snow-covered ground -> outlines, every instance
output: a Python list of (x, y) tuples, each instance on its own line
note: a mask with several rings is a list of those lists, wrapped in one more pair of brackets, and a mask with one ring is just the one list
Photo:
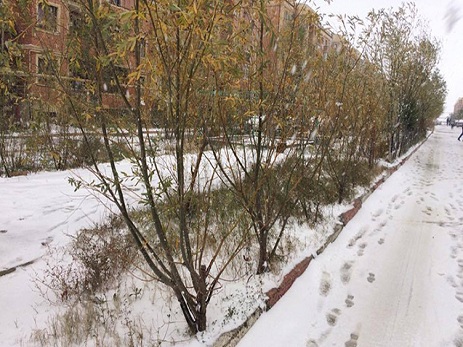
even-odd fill
[(315, 259), (286, 295), (268, 312), (263, 314), (241, 341), (238, 347), (255, 346), (345, 346), (349, 347), (394, 346), (462, 346), (463, 339), (463, 143), (456, 141), (461, 129), (437, 126), (434, 133), (424, 145), (365, 202), (357, 215), (347, 226), (336, 241), (325, 252)]
[[(306, 272), (276, 306), (262, 316), (241, 342), (240, 346), (448, 346), (458, 337), (463, 325), (463, 204), (463, 165), (461, 161), (463, 143), (456, 141), (461, 129), (437, 126), (435, 132), (423, 146), (367, 200), (359, 213), (348, 225), (337, 240), (321, 255), (313, 261)], [(101, 221), (108, 215), (104, 202), (84, 191), (75, 192), (68, 182), (68, 176), (75, 174), (89, 178), (89, 173), (83, 170), (72, 172), (42, 173), (8, 179), (0, 177), (0, 271), (16, 267), (15, 271), (0, 277), (0, 347), (26, 346), (34, 329), (43, 329), (49, 318), (60, 310), (46, 303), (36, 290), (33, 279), (46, 267), (44, 256), (48, 246), (64, 245), (80, 229)], [(223, 289), (222, 298), (211, 303), (209, 320), (211, 324), (203, 342), (193, 339), (182, 343), (189, 346), (208, 346), (222, 330), (231, 329), (220, 317), (224, 303), (230, 308), (229, 312), (246, 311), (239, 305), (249, 305), (248, 301), (256, 301), (246, 286), (238, 284)], [(155, 312), (151, 298), (149, 303), (139, 301), (132, 310), (150, 309), (143, 317), (147, 325), (157, 313), (164, 321), (171, 312)], [(315, 235), (319, 239), (307, 242), (306, 252), (312, 253), (321, 244), (320, 234)], [(263, 291), (271, 288), (272, 281), (277, 282), (284, 273), (277, 278), (264, 279)], [(308, 254), (295, 255), (294, 260), (301, 259)], [(171, 328), (169, 338), (176, 338)]]
[[(44, 300), (35, 289), (33, 281), (36, 271), (42, 270), (45, 265), (41, 258), (47, 251), (47, 246), (51, 244), (58, 245), (66, 244), (70, 240), (69, 235), (74, 235), (78, 230), (102, 221), (106, 214), (106, 210), (102, 201), (84, 191), (74, 192), (74, 188), (67, 182), (71, 172), (49, 172), (7, 179), (0, 177), (0, 271), (17, 267), (16, 271), (7, 275), (0, 277), (0, 346), (20, 346), (20, 340), (27, 340), (33, 329), (37, 327), (37, 320), (41, 322), (40, 315), (44, 320), (48, 312), (38, 312), (36, 307)], [(83, 170), (78, 174), (91, 176)], [(33, 261), (32, 265), (20, 266)]]

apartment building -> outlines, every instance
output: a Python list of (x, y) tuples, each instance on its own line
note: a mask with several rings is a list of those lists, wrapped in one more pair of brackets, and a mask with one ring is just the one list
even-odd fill
[(337, 49), (341, 43), (339, 36), (334, 34), (323, 26), (320, 21), (320, 17), (318, 13), (307, 4), (293, 1), (273, 0), (268, 4), (267, 12), (270, 19), (276, 32), (280, 32), (286, 28), (296, 26), (299, 31), (303, 32), (306, 38), (307, 44), (312, 45), (314, 49), (325, 57), (331, 49)]
[(28, 8), (20, 8), (20, 3), (16, 2), (16, 13), (22, 13), (16, 21), (17, 43), (21, 46), (22, 58), (22, 64), (26, 73), (24, 77), (25, 86), (23, 91), (26, 102), (21, 104), (21, 118), (30, 118), (35, 108), (46, 106), (49, 114), (55, 114), (58, 95), (51, 84), (51, 75), (57, 73), (65, 75), (67, 67), (66, 60), (63, 54), (66, 48), (66, 37), (69, 25), (69, 15), (66, 5), (61, 1), (52, 1), (48, 3), (36, 1), (31, 1)]
[[(0, 6), (7, 6), (12, 9), (14, 24), (14, 34), (7, 31), (2, 27), (1, 46), (3, 51), (8, 51), (12, 41), (20, 50), (20, 64), (13, 64), (8, 71), (0, 69), (0, 75), (4, 80), (6, 75), (15, 72), (16, 80), (14, 84), (14, 88), (17, 98), (1, 108), (18, 120), (29, 120), (37, 110), (48, 113), (51, 117), (59, 111), (61, 94), (52, 77), (58, 75), (68, 82), (75, 92), (85, 93), (83, 82), (86, 76), (75, 72), (69, 64), (70, 52), (68, 36), (79, 31), (79, 23), (81, 16), (78, 0), (33, 0), (26, 2), (15, 0), (0, 0)], [(274, 0), (267, 4), (267, 12), (275, 32), (279, 32), (289, 25), (297, 15), (305, 18), (307, 40), (322, 54), (326, 54), (336, 43), (336, 37), (320, 25), (318, 14), (307, 5), (280, 0)], [(119, 108), (121, 101), (114, 96), (114, 85), (109, 78), (105, 85), (104, 106), (108, 108)], [(122, 11), (133, 8), (135, 0), (99, 0), (104, 6), (108, 6), (113, 11)], [(272, 55), (273, 50), (267, 46), (266, 53)]]
[[(14, 22), (14, 30), (8, 30), (2, 25), (1, 32), (1, 53), (11, 56), (12, 45), (20, 52), (15, 62), (10, 61), (9, 67), (0, 68), (0, 77), (4, 80), (11, 80), (10, 76), (14, 75), (15, 80), (10, 87), (14, 92), (16, 98), (3, 101), (2, 110), (9, 116), (22, 121), (30, 119), (35, 112), (39, 110), (53, 116), (59, 111), (61, 94), (56, 86), (54, 76), (61, 76), (75, 92), (82, 92), (82, 85), (79, 81), (81, 76), (75, 76), (69, 64), (69, 35), (79, 30), (79, 22), (81, 18), (80, 6), (77, 1), (69, 0), (33, 0), (26, 2), (15, 0), (1, 0), (0, 5), (9, 9), (10, 20)], [(134, 0), (111, 0), (106, 4), (116, 11), (128, 9), (133, 6)], [(104, 100), (108, 107), (113, 107), (116, 102), (110, 95), (112, 91), (108, 82), (107, 95)]]

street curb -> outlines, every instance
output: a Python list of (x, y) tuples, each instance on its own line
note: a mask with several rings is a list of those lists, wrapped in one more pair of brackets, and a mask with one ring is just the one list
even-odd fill
[[(310, 255), (298, 263), (289, 273), (285, 275), (281, 283), (278, 287), (270, 289), (267, 293), (268, 298), (266, 301), (266, 311), (259, 308), (251, 314), (243, 324), (233, 330), (223, 334), (214, 342), (213, 347), (235, 347), (239, 342), (243, 336), (247, 333), (263, 312), (270, 310), (284, 295), (291, 287), (298, 277), (300, 277), (308, 267), (314, 256)], [(395, 166), (385, 169), (382, 176), (363, 194), (353, 200), (353, 207), (350, 209), (340, 214), (337, 218), (338, 223), (334, 227), (333, 232), (329, 235), (324, 243), (316, 252), (317, 256), (321, 254), (328, 246), (336, 240), (344, 228), (357, 213), (370, 195), (376, 190), (395, 172), (427, 141), (434, 131), (431, 131), (421, 143), (409, 153), (398, 163)]]

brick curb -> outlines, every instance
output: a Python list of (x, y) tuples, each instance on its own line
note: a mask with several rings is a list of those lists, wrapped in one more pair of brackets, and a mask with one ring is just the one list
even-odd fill
[[(268, 298), (266, 301), (266, 311), (259, 308), (251, 314), (248, 318), (242, 325), (235, 329), (222, 335), (213, 345), (213, 347), (235, 347), (244, 335), (247, 333), (263, 312), (270, 310), (284, 295), (291, 287), (298, 277), (302, 275), (314, 258), (312, 254), (297, 264), (289, 273), (285, 275), (281, 283), (278, 287), (270, 289), (267, 293)], [(397, 164), (390, 168), (385, 169), (382, 177), (375, 182), (365, 193), (353, 200), (353, 207), (337, 217), (338, 222), (334, 228), (332, 234), (328, 236), (325, 242), (315, 253), (319, 256), (329, 245), (335, 241), (345, 227), (358, 212), (362, 206), (363, 202), (391, 176), (396, 171), (423, 145), (432, 134), (433, 130), (420, 144)]]

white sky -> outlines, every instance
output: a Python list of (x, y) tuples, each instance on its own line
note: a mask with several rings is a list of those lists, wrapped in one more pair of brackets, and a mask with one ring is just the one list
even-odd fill
[[(463, 66), (462, 62), (463, 50), (463, 20), (461, 20), (463, 13), (463, 0), (416, 0), (415, 3), (419, 13), (420, 17), (428, 21), (433, 36), (442, 42), (441, 60), (439, 67), (442, 74), (447, 83), (448, 94), (444, 108), (444, 112), (453, 112), (453, 107), (459, 97), (463, 97)], [(326, 0), (314, 0), (309, 4), (315, 8), (319, 7), (319, 12), (326, 13), (357, 15), (361, 18), (365, 18), (370, 9), (392, 8), (391, 7), (397, 8), (404, 2), (400, 0), (332, 0), (329, 5)]]

